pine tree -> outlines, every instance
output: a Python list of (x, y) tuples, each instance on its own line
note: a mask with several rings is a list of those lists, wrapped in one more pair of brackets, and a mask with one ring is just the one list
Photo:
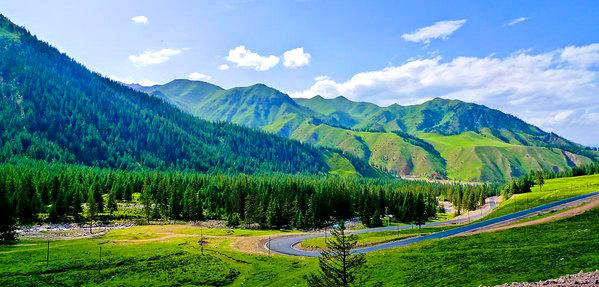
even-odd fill
[(413, 218), (414, 223), (420, 227), (421, 225), (425, 223), (427, 219), (427, 215), (426, 212), (427, 212), (425, 200), (422, 193), (418, 193), (415, 197), (413, 212), (412, 218)]
[(101, 192), (100, 187), (97, 181), (97, 179), (94, 179), (94, 183), (90, 186), (90, 188), (93, 193), (94, 197), (97, 207), (97, 212), (100, 213), (104, 212), (104, 202), (103, 197)]
[(536, 177), (535, 183), (539, 186), (539, 191), (542, 191), (542, 188), (545, 182), (544, 179), (543, 174), (541, 172), (537, 172)]
[(150, 224), (151, 212), (152, 212), (151, 208), (152, 202), (151, 203), (151, 198), (147, 182), (144, 181), (141, 194), (140, 197), (141, 202), (143, 206), (144, 213), (148, 224)]
[(173, 188), (171, 190), (170, 188), (169, 206), (169, 210), (170, 218), (175, 219), (179, 219), (180, 215), (180, 201), (177, 195), (177, 191)]
[(8, 192), (5, 188), (3, 180), (0, 179), (0, 242), (4, 242), (14, 240), (16, 237), (16, 231), (15, 233), (16, 225), (16, 221), (13, 207), (8, 196)]
[(71, 211), (71, 215), (77, 220), (80, 216), (80, 214), (82, 211), (82, 201), (81, 194), (78, 188), (74, 188), (71, 195), (72, 201)]
[(86, 216), (88, 220), (89, 221), (93, 221), (95, 218), (98, 210), (97, 205), (95, 198), (94, 193), (91, 189), (88, 193), (87, 204)]
[(108, 195), (107, 206), (108, 212), (109, 210), (111, 217), (113, 212), (117, 211), (118, 207), (116, 200), (116, 196), (115, 192), (111, 190)]
[(331, 231), (332, 238), (327, 241), (327, 245), (328, 251), (322, 251), (319, 261), (320, 272), (310, 275), (306, 277), (309, 286), (335, 287), (340, 286), (360, 286), (358, 280), (358, 273), (366, 262), (366, 260), (363, 254), (351, 254), (351, 250), (357, 245), (357, 235), (347, 235), (345, 232), (345, 224), (341, 220)]
[(369, 227), (379, 227), (383, 225), (380, 214), (378, 209), (376, 209), (371, 219)]

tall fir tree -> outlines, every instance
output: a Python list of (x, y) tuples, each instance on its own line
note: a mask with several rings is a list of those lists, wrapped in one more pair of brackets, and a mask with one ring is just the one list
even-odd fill
[(326, 242), (327, 250), (322, 252), (319, 261), (320, 272), (308, 275), (306, 278), (309, 286), (324, 287), (337, 287), (360, 286), (359, 277), (360, 269), (365, 265), (366, 261), (364, 254), (352, 254), (351, 251), (357, 244), (357, 236), (353, 234), (351, 235), (346, 234), (345, 221), (341, 221), (335, 225), (331, 231), (332, 238)]

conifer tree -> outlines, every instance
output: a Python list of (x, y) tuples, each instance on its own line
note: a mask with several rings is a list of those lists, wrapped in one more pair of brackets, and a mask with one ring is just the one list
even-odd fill
[(151, 212), (152, 212), (151, 208), (152, 202), (151, 203), (151, 198), (147, 182), (144, 181), (141, 194), (140, 196), (140, 200), (143, 206), (144, 214), (146, 218), (148, 224), (150, 224)]
[(322, 252), (319, 261), (320, 272), (308, 275), (306, 278), (309, 286), (326, 287), (341, 286), (345, 287), (350, 286), (359, 286), (358, 277), (360, 270), (366, 262), (366, 260), (363, 254), (351, 254), (351, 250), (357, 245), (357, 236), (346, 234), (344, 221), (340, 221), (335, 225), (331, 231), (332, 238), (327, 241), (327, 250)]
[(88, 196), (86, 204), (87, 205), (86, 216), (86, 217), (90, 222), (94, 220), (97, 214), (98, 210), (97, 204), (95, 198), (94, 193), (91, 189), (88, 193)]
[(542, 191), (542, 188), (545, 182), (544, 179), (542, 172), (537, 172), (535, 182), (539, 187), (539, 191)]
[(107, 204), (107, 208), (110, 213), (111, 216), (113, 212), (117, 211), (118, 207), (116, 200), (116, 196), (114, 191), (111, 190), (108, 195)]
[(5, 187), (3, 180), (0, 180), (0, 243), (13, 240), (16, 238), (16, 231), (15, 233), (16, 225), (16, 221), (13, 207), (8, 196), (8, 193)]

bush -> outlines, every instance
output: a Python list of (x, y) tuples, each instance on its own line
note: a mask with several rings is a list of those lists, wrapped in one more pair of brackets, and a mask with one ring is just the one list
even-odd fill
[(239, 213), (231, 213), (227, 218), (227, 226), (232, 227), (234, 227), (239, 226), (240, 222), (240, 217)]

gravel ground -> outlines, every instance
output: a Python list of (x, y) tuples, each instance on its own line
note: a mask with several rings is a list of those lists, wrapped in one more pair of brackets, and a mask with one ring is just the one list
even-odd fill
[(539, 286), (552, 287), (571, 287), (569, 286), (584, 287), (599, 286), (599, 270), (597, 271), (585, 273), (581, 272), (577, 274), (563, 276), (557, 279), (553, 279), (545, 281), (522, 283), (512, 283), (495, 286), (497, 287), (535, 287)]
[(104, 234), (109, 230), (123, 228), (127, 228), (134, 225), (131, 223), (116, 223), (107, 225), (97, 224), (92, 224), (90, 233), (90, 224), (49, 224), (29, 226), (17, 230), (18, 237), (41, 239), (46, 240), (69, 239), (73, 239), (96, 236)]

